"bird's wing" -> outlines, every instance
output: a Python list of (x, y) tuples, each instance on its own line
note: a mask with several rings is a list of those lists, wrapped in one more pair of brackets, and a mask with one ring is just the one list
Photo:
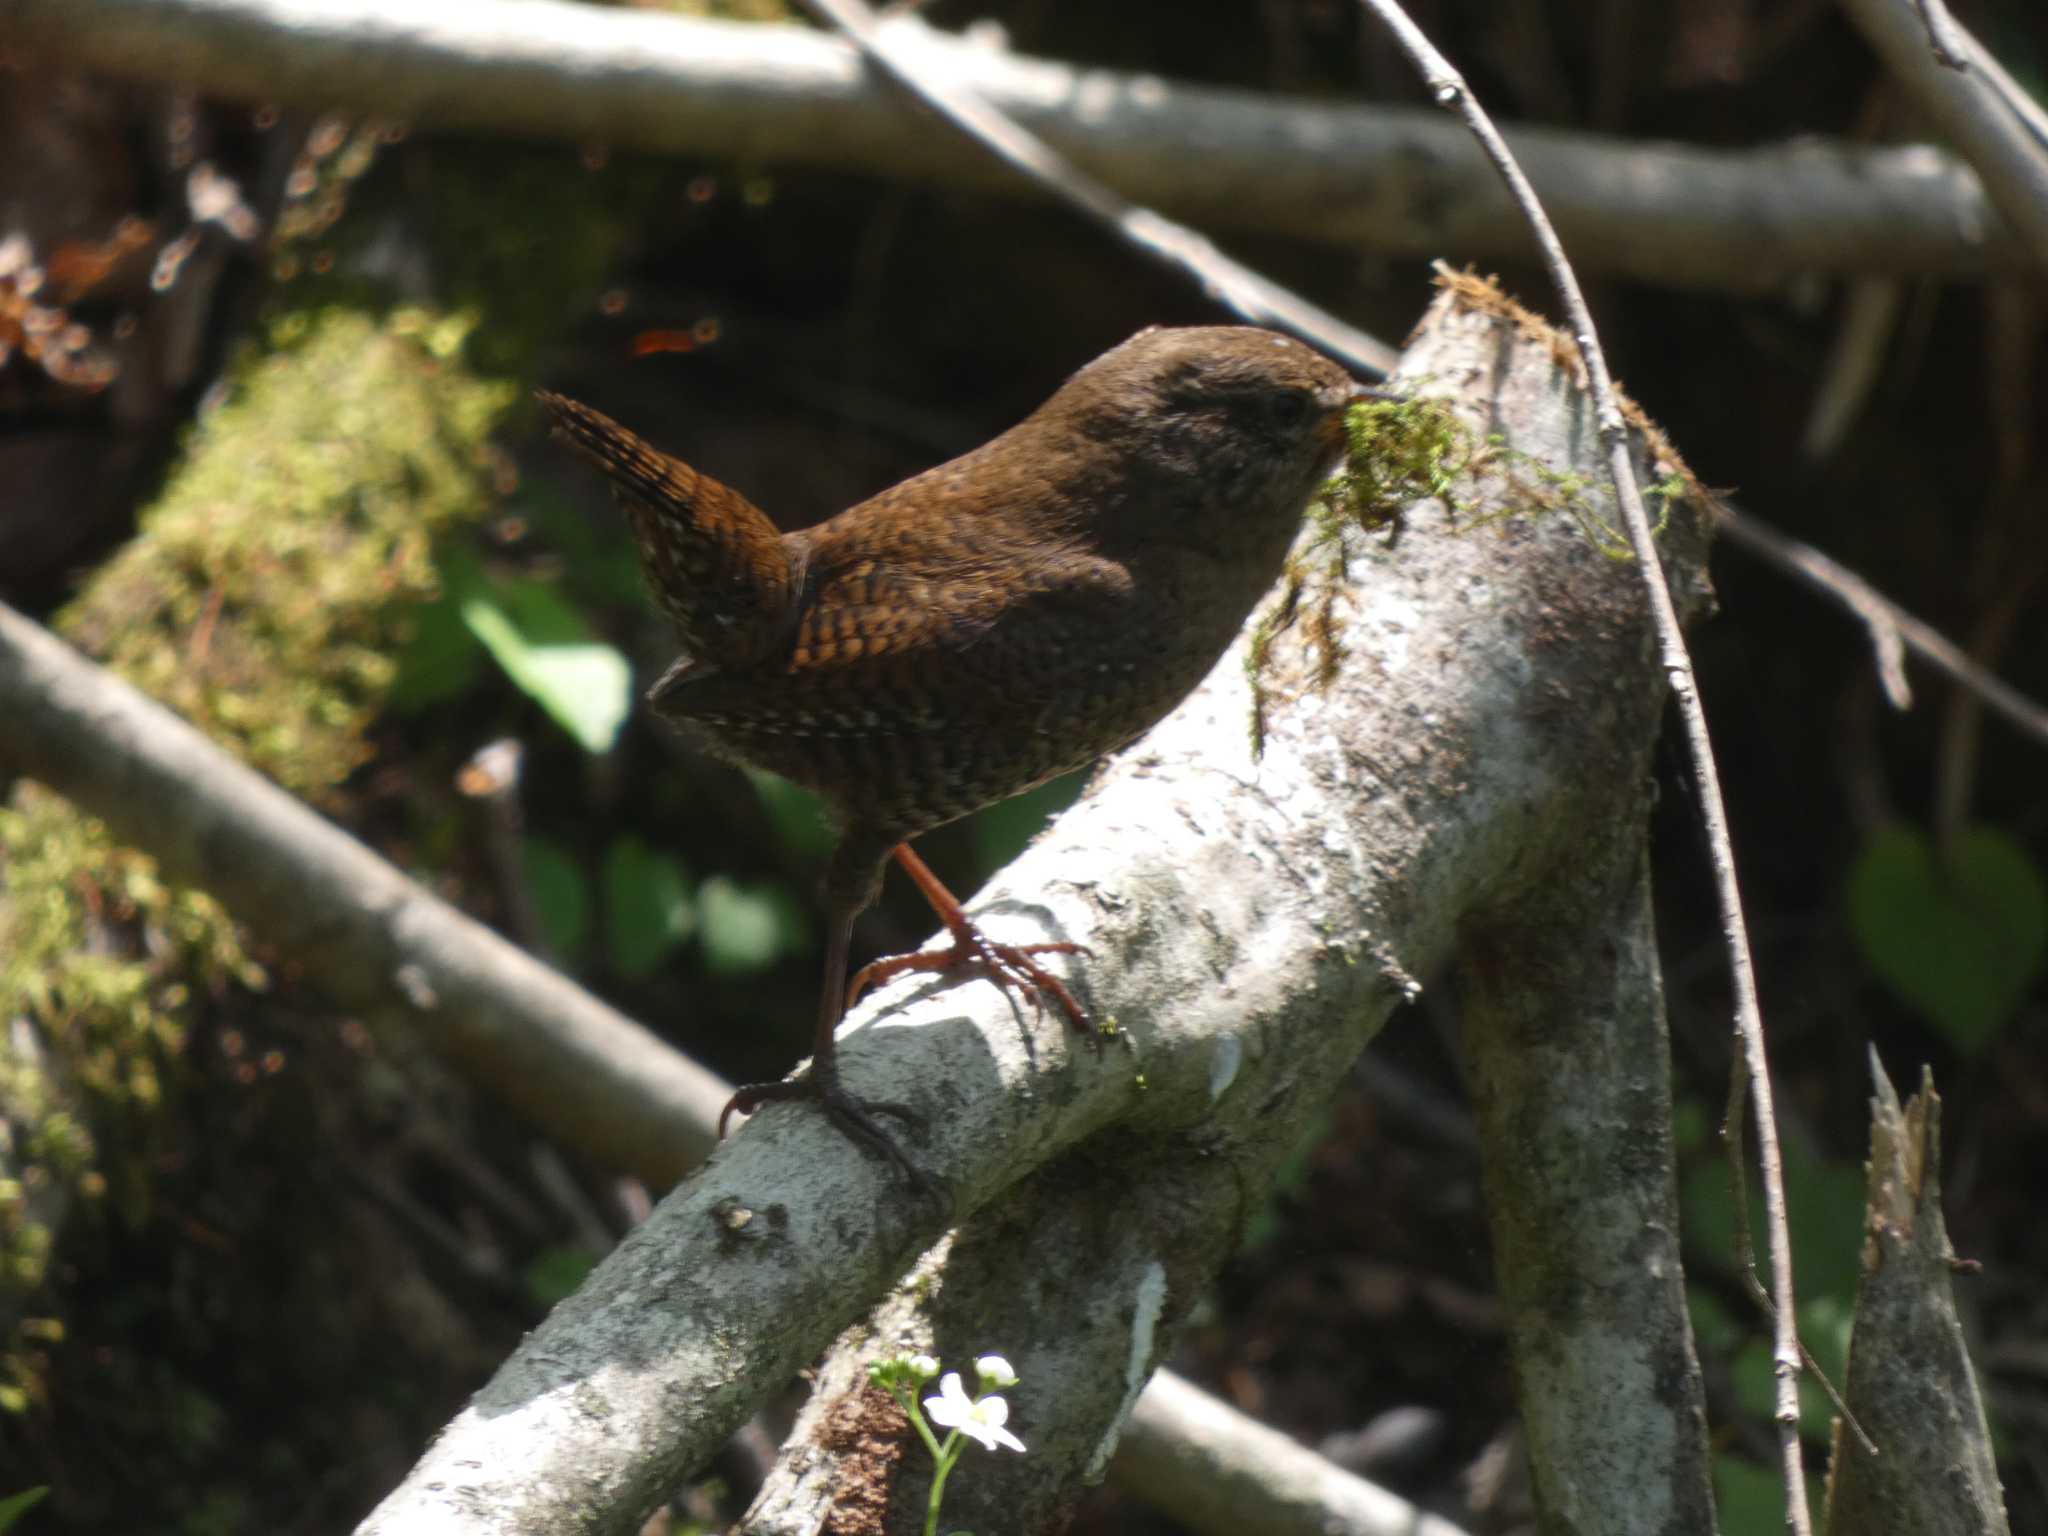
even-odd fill
[(806, 590), (785, 648), (746, 671), (673, 669), (650, 696), (665, 711), (685, 718), (782, 713), (789, 719), (829, 719), (848, 734), (919, 734), (1048, 706), (1117, 617), (1117, 601), (1130, 582), (1121, 564), (1073, 555), (996, 572), (973, 560), (903, 566), (877, 558), (835, 562), (826, 551), (813, 551)]

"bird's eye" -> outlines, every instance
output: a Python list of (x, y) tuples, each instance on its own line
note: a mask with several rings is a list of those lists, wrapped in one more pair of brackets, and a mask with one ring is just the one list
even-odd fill
[(1263, 402), (1265, 413), (1270, 424), (1279, 430), (1291, 430), (1299, 427), (1310, 415), (1312, 404), (1307, 394), (1296, 389), (1269, 394)]

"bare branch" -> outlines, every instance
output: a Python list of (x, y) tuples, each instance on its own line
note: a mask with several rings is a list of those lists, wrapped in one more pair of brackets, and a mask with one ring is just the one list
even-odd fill
[(1902, 708), (1911, 700), (1893, 693), (1906, 687), (1902, 675), (1893, 682), (1887, 671), (1896, 665), (1893, 655), (1902, 644), (2037, 742), (2048, 746), (2048, 709), (2000, 679), (1940, 632), (1877, 591), (1864, 578), (1817, 549), (1775, 529), (1724, 501), (1715, 506), (1716, 522), (1730, 539), (1761, 559), (1834, 599), (1868, 626), (1888, 695)]
[[(455, 1051), (487, 1087), (502, 1088), (501, 1069), (526, 1064), (527, 1082), (546, 1093), (539, 1107), (508, 1095), (538, 1123), (584, 1153), (610, 1159), (659, 1189), (716, 1145), (716, 1117), (731, 1088), (551, 970), (514, 951), (508, 965), (503, 941), (412, 882), (107, 672), (0, 604), (0, 712), (22, 729), (26, 751), (0, 753), (0, 768), (30, 772), (123, 829), (171, 871), (206, 883), (336, 994), (407, 1018), (428, 993), (442, 999), (427, 1034), (445, 1046), (453, 1037), (435, 1026), (472, 990), (497, 1031), (486, 1048)], [(1193, 1413), (1207, 1425), (1207, 1452), (1181, 1469), (1182, 1495), (1207, 1503), (1265, 1497), (1284, 1504), (1287, 1490), (1266, 1485), (1213, 1487), (1229, 1468), (1263, 1460), (1267, 1441), (1283, 1439), (1162, 1371), (1139, 1404), (1151, 1428), (1144, 1445), (1154, 1461), (1171, 1453), (1169, 1425)], [(1335, 1490), (1339, 1509), (1410, 1508), (1400, 1499), (1296, 1447), (1293, 1475)], [(309, 943), (306, 928), (339, 901), (361, 906), (361, 921), (379, 927), (360, 949), (361, 927), (345, 922)], [(301, 896), (276, 908), (261, 906), (263, 870)], [(198, 829), (216, 826), (223, 805), (238, 809), (233, 835), (223, 844)], [(365, 954), (388, 954), (391, 988), (381, 988)], [(1172, 1409), (1145, 1414), (1154, 1391), (1171, 1394)], [(14, 1049), (37, 1050), (32, 1033), (14, 1040)]]
[[(1676, 609), (1631, 462), (1629, 431), (1588, 307), (1559, 240), (1521, 169), (1464, 80), (1392, 0), (1361, 0), (1393, 33), (1440, 105), (1460, 115), (1502, 177), (1536, 233), (1586, 373), (1610, 477), (1641, 575), (1661, 661), (1683, 721), (1714, 873), (1735, 991), (1737, 1030), (1755, 1107), (1767, 1232), (1771, 1245), (1776, 1411), (1790, 1528), (1798, 1536), (1811, 1533), (1798, 1424), (1797, 1376), (1802, 1362), (1794, 1317), (1793, 1275), (1782, 1171), (1759, 1001), (1732, 848), (1707, 722)], [(1731, 1115), (1730, 1137), (1742, 1134), (1739, 1119)]]
[(1945, 68), (1963, 70), (1968, 68), (1968, 44), (1942, 0), (1913, 0), (1925, 31), (1932, 58)]
[(235, 761), (178, 717), (102, 670), (10, 608), (0, 605), (0, 766), (35, 777), (107, 822), (118, 836), (152, 854), (174, 879), (207, 889), (343, 1003), (380, 1015), (433, 1045), (550, 1134), (665, 1187), (706, 1154), (725, 1089), (716, 1079), (565, 978), (429, 893), (275, 784)]
[(844, 31), (891, 78), (1034, 183), (1077, 206), (1132, 245), (1172, 267), (1196, 277), (1210, 297), (1246, 321), (1288, 331), (1307, 339), (1356, 371), (1380, 377), (1392, 370), (1396, 351), (1226, 255), (1203, 236), (1127, 199), (1065, 161), (1039, 138), (981, 101), (971, 90), (955, 86), (904, 47), (906, 32), (928, 35), (920, 24), (884, 31), (863, 0), (803, 0), (809, 8)]
[[(638, 9), (537, 0), (440, 0), (428, 7), (402, 0), (0, 0), (0, 38), (94, 68), (238, 99), (328, 105), (438, 128), (607, 143), (624, 149), (836, 168), (957, 187), (1021, 189), (1017, 177), (910, 106), (840, 41), (806, 29), (700, 21)], [(1326, 106), (1018, 57), (903, 29), (922, 74), (971, 91), (1128, 199), (1207, 229), (1259, 231), (1358, 251), (1493, 262), (1528, 260), (1535, 250), (1509, 199), (1463, 133), (1426, 110)], [(1932, 274), (1975, 280), (2028, 269), (2028, 253), (1998, 219), (1969, 168), (1930, 147), (1875, 148), (1809, 141), (1728, 153), (1529, 128), (1510, 140), (1580, 264), (1654, 285), (1767, 292), (1809, 272)]]
[[(1557, 899), (1506, 920), (1473, 922), (1455, 967), (1469, 1077), (1484, 1153), (1481, 1161), (1495, 1270), (1509, 1321), (1520, 1412), (1543, 1526), (1590, 1535), (1638, 1531), (1709, 1532), (1715, 1526), (1704, 1395), (1692, 1343), (1675, 1217), (1669, 1046), (1649, 903), (1648, 864), (1636, 833), (1646, 815), (1643, 781), (1611, 783), (1614, 825), (1605, 844), (1588, 846), (1586, 859), (1607, 877), (1552, 888)], [(1641, 1411), (1660, 1381), (1674, 1384), (1664, 1414)], [(1612, 1062), (1609, 1071), (1588, 1073), (1586, 1062)], [(1620, 1479), (1599, 1469), (1630, 1467)]]
[[(2048, 268), (2048, 149), (2034, 129), (2039, 108), (2019, 109), (2006, 93), (2004, 72), (1974, 67), (1957, 68), (1936, 57), (1937, 47), (1972, 66), (1989, 56), (1952, 16), (1930, 46), (1930, 26), (1909, 0), (1841, 0), (1851, 20), (1891, 72), (1933, 122), (1977, 170), (1999, 212), (2031, 252), (2037, 269)], [(1923, 0), (1938, 9), (1940, 0)]]
[(1289, 1437), (1263, 1425), (1164, 1370), (1153, 1377), (1124, 1430), (1112, 1471), (1120, 1487), (1198, 1532), (1229, 1533), (1258, 1532), (1263, 1536), (1464, 1536), (1459, 1527), (1338, 1468)]

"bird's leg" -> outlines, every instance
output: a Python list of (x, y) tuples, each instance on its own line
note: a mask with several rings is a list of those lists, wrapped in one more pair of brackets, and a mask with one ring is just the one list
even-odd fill
[(948, 950), (897, 955), (873, 962), (856, 974), (845, 989), (849, 1008), (865, 988), (908, 971), (959, 971), (984, 975), (1005, 989), (1028, 994), (1039, 1007), (1048, 993), (1057, 1002), (1074, 1028), (1086, 1031), (1092, 1027), (1087, 1014), (1062, 981), (1032, 961), (1032, 955), (1087, 953), (1085, 946), (1070, 942), (1048, 942), (1017, 946), (1001, 944), (989, 939), (967, 916), (960, 903), (907, 843), (898, 843), (891, 855), (916, 885), (954, 941)]
[(847, 1092), (839, 1080), (836, 1057), (836, 1029), (844, 1014), (842, 986), (852, 925), (865, 900), (845, 898), (836, 893), (831, 896), (824, 976), (812, 1065), (806, 1075), (738, 1087), (721, 1112), (718, 1130), (721, 1138), (733, 1113), (749, 1114), (766, 1102), (802, 1098), (815, 1099), (835, 1125), (857, 1144), (890, 1160), (921, 1192), (938, 1193), (936, 1183), (902, 1148), (875, 1116), (886, 1113), (918, 1126), (922, 1118), (905, 1105), (884, 1101), (864, 1101)]

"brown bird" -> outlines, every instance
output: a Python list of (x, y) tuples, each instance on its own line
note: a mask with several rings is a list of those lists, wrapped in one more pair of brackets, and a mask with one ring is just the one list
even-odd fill
[[(564, 436), (606, 474), (627, 514), (657, 601), (674, 624), (684, 652), (647, 694), (658, 711), (698, 727), (721, 754), (786, 776), (821, 796), (841, 834), (824, 880), (828, 919), (824, 985), (809, 1075), (740, 1088), (720, 1121), (774, 1099), (812, 1096), (853, 1139), (890, 1157), (921, 1187), (929, 1181), (873, 1116), (900, 1106), (861, 1102), (839, 1084), (833, 1040), (846, 1005), (866, 982), (907, 969), (965, 968), (1056, 1001), (1079, 1028), (1087, 1017), (1067, 989), (1031, 958), (1073, 944), (1001, 945), (984, 938), (906, 842), (919, 834), (1077, 768), (1132, 741), (1169, 711), (1207, 673), (1278, 573), (1307, 501), (1342, 451), (1342, 408), (1365, 392), (1338, 366), (1297, 342), (1261, 328), (1147, 329), (1079, 370), (1033, 415), (988, 443), (810, 528), (785, 535), (747, 498), (652, 447), (602, 414), (552, 392), (538, 395)], [(955, 940), (949, 952), (881, 961), (844, 985), (851, 924), (874, 897), (892, 854), (917, 884)]]

